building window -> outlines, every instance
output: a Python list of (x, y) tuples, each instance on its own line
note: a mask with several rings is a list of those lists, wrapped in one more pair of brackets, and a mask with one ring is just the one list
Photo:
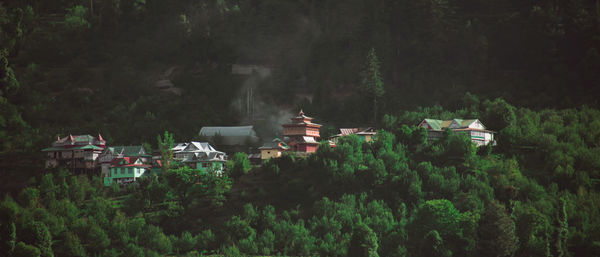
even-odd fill
[(208, 163), (202, 163), (202, 167), (204, 168), (208, 167)]
[(133, 173), (132, 168), (126, 168), (128, 169), (128, 173), (131, 174)]

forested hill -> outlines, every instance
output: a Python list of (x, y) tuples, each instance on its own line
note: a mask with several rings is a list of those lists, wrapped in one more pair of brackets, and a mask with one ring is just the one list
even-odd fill
[[(251, 166), (244, 152), (233, 155), (223, 176), (175, 165), (160, 175), (141, 178), (128, 187), (104, 187), (99, 176), (74, 176), (64, 169), (46, 171), (31, 179), (30, 186), (11, 197), (6, 195), (0, 202), (0, 255), (5, 256), (304, 256), (412, 256), (416, 257), (455, 256), (506, 256), (600, 256), (600, 163), (599, 159), (600, 111), (590, 108), (535, 112), (524, 108), (517, 108), (499, 100), (480, 104), (474, 103), (469, 109), (452, 112), (429, 108), (396, 116), (387, 115), (383, 118), (385, 130), (379, 130), (374, 142), (366, 143), (354, 135), (342, 137), (334, 149), (325, 141), (313, 155), (300, 158), (289, 154), (269, 160), (260, 166)], [(498, 147), (475, 148), (469, 137), (448, 131), (437, 141), (428, 144), (424, 128), (403, 125), (420, 116), (451, 117), (470, 114), (498, 115), (498, 126), (503, 127)]]
[[(466, 91), (490, 100), (500, 96), (516, 106), (566, 108), (584, 105), (597, 106), (600, 59), (599, 51), (600, 9), (597, 1), (582, 0), (570, 1), (411, 1), (365, 0), (299, 1), (187, 0), (171, 1), (149, 0), (24, 0), (3, 2), (0, 6), (1, 48), (6, 49), (2, 56), (2, 106), (2, 129), (11, 131), (2, 135), (3, 149), (16, 149), (33, 142), (9, 142), (6, 135), (22, 130), (25, 136), (10, 141), (29, 141), (41, 136), (46, 143), (58, 134), (102, 132), (107, 140), (124, 144), (153, 141), (155, 135), (167, 129), (184, 138), (193, 137), (201, 125), (248, 123), (238, 105), (248, 87), (254, 87), (259, 115), (268, 120), (274, 109), (301, 106), (315, 116), (333, 124), (363, 124), (371, 121), (372, 111), (361, 103), (370, 100), (358, 91), (369, 48), (375, 49), (381, 64), (381, 71), (385, 92), (376, 111), (381, 114), (437, 104), (455, 109)], [(270, 76), (257, 78), (232, 74), (232, 64), (255, 65), (273, 68)], [(169, 81), (181, 95), (155, 89), (158, 81)]]
[[(600, 2), (590, 0), (554, 1), (491, 0), (487, 1), (289, 0), (17, 0), (0, 2), (0, 170), (2, 177), (0, 208), (0, 256), (196, 256), (209, 254), (228, 256), (499, 256), (600, 256), (600, 89)], [(98, 175), (74, 175), (63, 169), (44, 170), (41, 150), (59, 135), (101, 133), (109, 145), (154, 144), (157, 135), (169, 130), (178, 142), (194, 140), (201, 126), (249, 124), (280, 128), (280, 117), (289, 118), (286, 111), (302, 108), (323, 125), (322, 138), (341, 126), (372, 126), (380, 128), (373, 142), (363, 142), (354, 136), (342, 137), (334, 149), (324, 142), (315, 153), (304, 158), (288, 154), (253, 167), (244, 153), (231, 154), (224, 176), (174, 165), (159, 176), (148, 176), (127, 187), (105, 187)], [(466, 136), (446, 131), (438, 141), (427, 142), (427, 131), (414, 125), (423, 119), (477, 118), (496, 133), (498, 145), (476, 148)]]

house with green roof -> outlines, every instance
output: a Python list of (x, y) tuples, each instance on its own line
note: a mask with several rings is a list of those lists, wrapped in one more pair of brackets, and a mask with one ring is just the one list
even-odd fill
[(101, 173), (104, 178), (109, 175), (111, 164), (112, 161), (117, 158), (132, 157), (140, 158), (141, 162), (147, 163), (151, 160), (152, 156), (146, 152), (146, 149), (141, 145), (135, 145), (131, 146), (114, 146), (106, 147), (99, 157), (98, 161), (101, 167)]
[(460, 119), (446, 120), (428, 119), (424, 119), (418, 126), (426, 129), (428, 133), (428, 143), (437, 140), (442, 137), (444, 130), (449, 129), (457, 133), (463, 133), (470, 137), (472, 142), (479, 146), (491, 144), (494, 145), (496, 144), (494, 137), (496, 132), (489, 130), (477, 119)]
[(52, 143), (51, 147), (43, 149), (42, 150), (45, 154), (46, 159), (45, 166), (47, 168), (63, 167), (69, 169), (73, 172), (79, 173), (96, 171), (98, 167), (97, 159), (104, 149), (106, 145), (106, 142), (99, 133), (98, 137), (94, 137), (90, 135), (70, 135), (63, 138), (57, 136), (57, 140)]

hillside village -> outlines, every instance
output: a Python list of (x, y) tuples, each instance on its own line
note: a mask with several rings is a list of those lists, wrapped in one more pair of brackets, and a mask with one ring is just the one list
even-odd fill
[[(339, 128), (340, 133), (325, 139), (321, 139), (320, 132), (321, 125), (312, 122), (313, 118), (305, 115), (301, 109), (297, 116), (291, 118), (291, 122), (283, 125), (283, 140), (277, 137), (256, 148), (246, 147), (252, 143), (260, 140), (251, 126), (217, 127), (203, 127), (198, 134), (209, 141), (226, 147), (227, 151), (216, 150), (211, 143), (194, 141), (176, 144), (170, 149), (173, 154), (172, 162), (177, 165), (184, 165), (192, 169), (215, 173), (219, 175), (225, 171), (225, 163), (228, 159), (228, 153), (245, 152), (252, 163), (259, 164), (271, 158), (280, 158), (285, 152), (299, 156), (307, 156), (315, 152), (321, 143), (325, 140), (330, 147), (335, 147), (340, 137), (354, 135), (364, 142), (371, 142), (377, 133), (375, 128)], [(115, 183), (123, 185), (135, 182), (137, 178), (161, 173), (163, 166), (161, 154), (157, 152), (149, 152), (143, 145), (125, 146), (110, 146), (99, 133), (96, 137), (89, 135), (71, 135), (60, 137), (48, 148), (42, 150), (46, 155), (45, 168), (64, 167), (77, 174), (101, 174), (105, 187)], [(495, 146), (494, 136), (495, 132), (487, 129), (478, 119), (461, 119), (445, 120), (425, 119), (417, 126), (427, 130), (428, 141), (432, 142), (441, 138), (445, 130), (450, 130), (467, 135), (475, 145), (480, 146), (491, 144)]]

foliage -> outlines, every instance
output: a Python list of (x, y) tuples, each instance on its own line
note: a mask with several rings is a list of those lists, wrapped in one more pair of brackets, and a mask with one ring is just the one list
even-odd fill
[(76, 30), (89, 29), (91, 26), (90, 22), (86, 18), (88, 13), (88, 9), (81, 5), (77, 5), (68, 9), (67, 15), (66, 13), (64, 23), (65, 27), (70, 30)]
[(162, 139), (160, 135), (157, 135), (157, 139), (158, 149), (161, 155), (161, 163), (163, 171), (167, 171), (171, 165), (172, 159), (173, 159), (173, 155), (172, 148), (174, 147), (174, 143), (173, 134), (170, 134), (168, 131), (164, 131), (164, 136)]

